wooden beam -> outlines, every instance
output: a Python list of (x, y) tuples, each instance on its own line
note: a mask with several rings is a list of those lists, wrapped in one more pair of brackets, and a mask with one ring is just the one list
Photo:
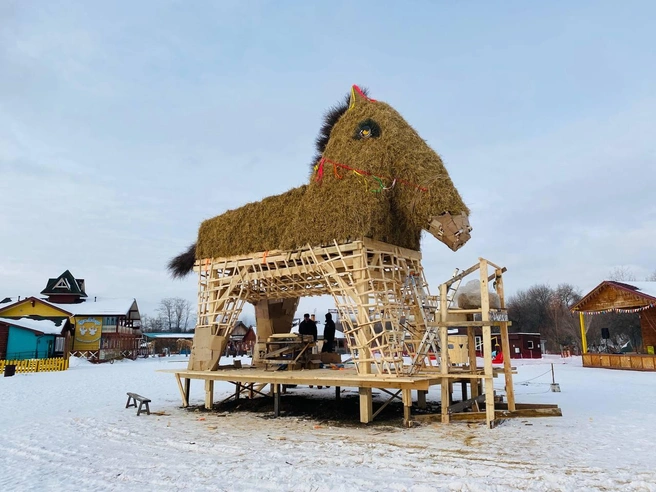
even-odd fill
[[(449, 423), (449, 416), (448, 407), (450, 403), (449, 381), (447, 378), (449, 370), (448, 343), (448, 331), (445, 325), (440, 327), (440, 372), (442, 377), (441, 386), (441, 405), (442, 423)], [(440, 284), (440, 322), (446, 321), (448, 314), (448, 301), (447, 297), (448, 291), (447, 283)]]
[(411, 416), (412, 396), (410, 388), (402, 390), (404, 414), (404, 425), (408, 427), (411, 425)]
[(485, 395), (479, 395), (477, 397), (461, 401), (453, 404), (448, 407), (448, 410), (450, 414), (461, 412), (466, 409), (470, 408), (476, 403), (483, 403), (485, 400)]
[(421, 390), (417, 390), (417, 404), (418, 408), (422, 409), (426, 409), (427, 407), (427, 398), (426, 400), (427, 395), (427, 391)]
[(205, 380), (205, 408), (210, 410), (213, 408), (214, 380)]
[[(518, 409), (514, 411), (504, 410), (496, 410), (494, 420), (516, 418), (530, 418), (553, 417), (562, 417), (562, 412), (560, 408), (533, 408), (531, 409)], [(464, 412), (452, 415), (452, 420), (457, 421), (466, 421), (487, 420), (488, 417), (486, 412)]]
[[(511, 411), (515, 410), (515, 399), (511, 363), (511, 355), (508, 332), (508, 322), (502, 322), (500, 326), (501, 347), (504, 359), (504, 366), (505, 388), (509, 409)], [(497, 281), (496, 279), (495, 287), (500, 300), (500, 308), (506, 310), (502, 270), (497, 267), (496, 274)]]
[(191, 379), (186, 377), (185, 382), (184, 400), (186, 403), (185, 407), (189, 405), (190, 397), (190, 385)]
[(361, 423), (370, 423), (373, 419), (373, 407), (372, 388), (365, 388), (361, 387), (359, 390), (360, 419)]
[(580, 326), (582, 345), (582, 350), (583, 354), (587, 354), (588, 350), (587, 343), (586, 331), (584, 313), (580, 311), (579, 316)]
[(492, 350), (491, 341), (491, 328), (489, 324), (489, 302), (488, 277), (488, 262), (484, 259), (480, 259), (480, 284), (482, 317), (482, 321), (488, 324), (484, 324), (482, 330), (483, 334), (484, 368), (484, 373), (486, 377), (483, 381), (484, 383), (484, 389), (488, 427), (492, 428), (494, 417), (494, 400), (493, 377), (492, 359), (491, 354)]
[(280, 414), (280, 399), (281, 389), (279, 384), (274, 384), (273, 387), (274, 409), (274, 416), (279, 418)]
[(188, 398), (182, 384), (180, 375), (179, 374), (175, 374), (175, 376), (177, 383), (181, 396), (182, 402), (182, 406), (186, 408), (187, 407), (189, 406), (188, 402)]

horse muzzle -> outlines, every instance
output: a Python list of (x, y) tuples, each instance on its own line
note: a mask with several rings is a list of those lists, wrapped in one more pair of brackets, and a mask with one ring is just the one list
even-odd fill
[(451, 250), (456, 251), (464, 245), (470, 238), (470, 233), (472, 229), (469, 224), (468, 216), (464, 213), (453, 215), (447, 212), (438, 216), (432, 217), (427, 230), (439, 240), (448, 246)]

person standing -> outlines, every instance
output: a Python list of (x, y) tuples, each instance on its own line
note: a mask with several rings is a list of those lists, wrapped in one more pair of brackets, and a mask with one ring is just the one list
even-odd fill
[(324, 334), (323, 332), (324, 339), (324, 343), (322, 347), (322, 352), (326, 352), (330, 353), (334, 352), (335, 326), (331, 313), (326, 313), (325, 317)]
[(304, 320), (300, 323), (299, 328), (299, 334), (304, 335), (313, 335), (315, 343), (317, 340), (318, 335), (317, 332), (317, 326), (315, 322), (311, 319), (309, 314), (305, 313), (304, 316)]

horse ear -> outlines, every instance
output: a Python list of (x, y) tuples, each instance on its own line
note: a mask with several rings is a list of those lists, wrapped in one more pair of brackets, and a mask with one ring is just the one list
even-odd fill
[(356, 106), (370, 100), (357, 85), (353, 85), (351, 89), (351, 93), (349, 105), (349, 109), (350, 109)]

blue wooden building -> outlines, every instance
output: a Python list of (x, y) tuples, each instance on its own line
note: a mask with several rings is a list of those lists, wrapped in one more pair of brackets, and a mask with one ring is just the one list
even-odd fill
[(69, 328), (70, 323), (68, 318), (63, 317), (59, 319), (40, 319), (36, 317), (24, 317), (20, 318), (0, 318), (0, 360), (43, 359), (63, 355), (66, 337), (66, 332)]

